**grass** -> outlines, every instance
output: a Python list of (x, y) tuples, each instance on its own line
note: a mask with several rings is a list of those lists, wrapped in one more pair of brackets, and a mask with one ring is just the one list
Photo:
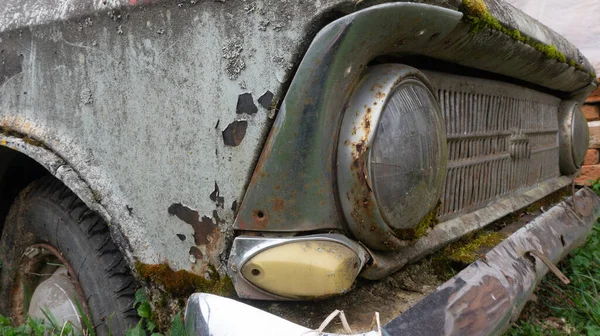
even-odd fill
[[(69, 322), (61, 324), (57, 320), (48, 309), (41, 309), (46, 319), (38, 319), (27, 317), (25, 323), (16, 326), (10, 318), (0, 315), (0, 335), (5, 336), (95, 336), (93, 325), (90, 317), (84, 314), (80, 304), (76, 301), (77, 308), (82, 321), (83, 329), (78, 329)], [(159, 332), (156, 324), (151, 320), (152, 308), (145, 295), (143, 289), (139, 289), (136, 293), (133, 305), (137, 310), (140, 321), (136, 326), (127, 330), (125, 336), (161, 336), (165, 335), (176, 336), (186, 336), (183, 320), (180, 314), (173, 316), (169, 330), (164, 334)], [(109, 322), (108, 334), (111, 336), (110, 325), (110, 317)]]
[[(535, 293), (536, 300), (527, 304), (521, 315), (520, 320), (505, 334), (509, 336), (529, 336), (548, 335), (552, 336), (573, 335), (588, 335), (593, 336), (600, 335), (600, 220), (594, 227), (586, 243), (572, 253), (569, 258), (560, 263), (559, 267), (572, 282), (568, 285), (564, 285), (555, 277), (551, 275), (544, 278)], [(600, 193), (600, 181), (595, 181), (591, 188)]]

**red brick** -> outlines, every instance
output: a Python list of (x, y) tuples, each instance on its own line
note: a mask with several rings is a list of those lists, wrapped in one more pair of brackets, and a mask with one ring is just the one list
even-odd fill
[(600, 154), (598, 150), (596, 149), (588, 149), (584, 160), (583, 165), (594, 165), (600, 163)]
[(600, 120), (600, 106), (596, 105), (584, 104), (582, 107), (582, 111), (584, 114), (585, 118), (589, 121), (595, 121)]
[(594, 91), (592, 92), (586, 101), (587, 102), (600, 102), (600, 87)]
[(591, 148), (600, 148), (600, 121), (592, 121), (588, 123), (590, 134), (590, 142), (588, 147)]
[(600, 178), (600, 164), (595, 165), (583, 166), (582, 165), (581, 172), (581, 176), (575, 179), (575, 183), (579, 185), (591, 185), (590, 181), (594, 181)]

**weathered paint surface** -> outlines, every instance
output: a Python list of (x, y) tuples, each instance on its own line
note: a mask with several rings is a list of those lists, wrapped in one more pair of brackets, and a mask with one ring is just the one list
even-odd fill
[[(82, 197), (93, 209), (98, 210), (124, 239), (123, 247), (130, 252), (129, 257), (147, 264), (156, 264), (167, 260), (174, 269), (186, 269), (204, 273), (207, 264), (220, 265), (225, 242), (230, 235), (235, 210), (226, 206), (240, 201), (271, 122), (269, 117), (271, 102), (261, 104), (256, 100), (267, 92), (281, 94), (280, 85), (288, 79), (297, 50), (315, 17), (338, 2), (308, 3), (270, 1), (262, 2), (174, 2), (130, 7), (128, 1), (97, 1), (86, 3), (67, 0), (56, 7), (52, 2), (7, 1), (0, 8), (0, 47), (3, 64), (0, 68), (0, 126), (40, 141), (50, 154), (71, 170), (90, 191), (90, 197)], [(169, 213), (169, 209), (175, 203), (196, 213), (189, 222)], [(238, 96), (248, 94), (248, 103), (257, 110), (236, 114)], [(231, 145), (224, 136), (229, 125), (244, 125), (231, 132)], [(219, 191), (213, 197), (216, 181)], [(268, 22), (265, 30), (260, 22)]]
[[(334, 0), (297, 2), (293, 1), (131, 1), (125, 0), (61, 1), (13, 0), (4, 2), (0, 8), (0, 126), (28, 137), (3, 136), (4, 140), (34, 157), (62, 180), (112, 225), (113, 234), (131, 262), (135, 259), (143, 263), (155, 264), (167, 261), (171, 267), (203, 273), (209, 263), (219, 267), (224, 257), (223, 248), (231, 235), (236, 205), (241, 199), (271, 123), (267, 101), (281, 101), (283, 90), (312, 35), (331, 19), (375, 3)], [(200, 262), (190, 256), (198, 256), (194, 227), (167, 210), (174, 204), (181, 204), (197, 212), (199, 218), (208, 217), (220, 233), (222, 244), (201, 253), (204, 259)], [(223, 133), (232, 123), (247, 124), (243, 137), (233, 137), (235, 146), (226, 144)], [(257, 113), (237, 113), (237, 99), (246, 92), (251, 94)], [(210, 198), (215, 182), (219, 185), (219, 199), (233, 207), (224, 207)], [(433, 4), (458, 10), (459, 1), (431, 0)], [(275, 92), (274, 98), (257, 101), (266, 92)], [(46, 147), (37, 147), (21, 139), (34, 139)], [(273, 204), (278, 207), (285, 205), (275, 200)]]

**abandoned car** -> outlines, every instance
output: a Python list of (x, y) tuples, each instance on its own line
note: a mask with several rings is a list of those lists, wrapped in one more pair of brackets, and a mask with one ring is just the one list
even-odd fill
[[(600, 213), (600, 200), (586, 188), (576, 191), (570, 187), (583, 161), (590, 134), (579, 106), (597, 86), (595, 71), (583, 55), (563, 37), (501, 0), (432, 0), (416, 1), (356, 0), (277, 1), (115, 0), (69, 1), (5, 0), (0, 7), (0, 256), (0, 312), (18, 322), (47, 308), (53, 315), (83, 327), (82, 312), (91, 316), (97, 335), (122, 334), (139, 321), (133, 305), (136, 290), (143, 287), (156, 311), (174, 312), (188, 301), (185, 320), (188, 334), (249, 334), (269, 320), (275, 334), (303, 334), (325, 317), (310, 311), (331, 308), (322, 299), (337, 297), (353, 307), (347, 317), (379, 315), (379, 326), (371, 327), (368, 318), (359, 332), (422, 335), (485, 335), (502, 333), (518, 314), (534, 287), (552, 266), (583, 241)], [(362, 286), (389, 285), (392, 273), (557, 191), (568, 193), (458, 274), (402, 308), (393, 305), (394, 287), (379, 294), (359, 295)], [(240, 298), (283, 318), (213, 294)], [(226, 323), (238, 309), (245, 323)]]

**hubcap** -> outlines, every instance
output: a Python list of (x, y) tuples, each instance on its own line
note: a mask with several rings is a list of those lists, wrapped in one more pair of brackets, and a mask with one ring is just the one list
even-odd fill
[(15, 283), (16, 289), (12, 298), (12, 307), (11, 317), (18, 322), (23, 323), (28, 315), (33, 318), (49, 320), (53, 319), (61, 326), (69, 322), (77, 329), (81, 330), (83, 326), (81, 315), (90, 316), (83, 291), (72, 268), (64, 256), (53, 246), (46, 244), (37, 244), (28, 247), (23, 254)]
[(51, 277), (41, 282), (35, 289), (32, 295), (28, 309), (28, 313), (30, 317), (41, 319), (45, 319), (47, 314), (52, 314), (58, 323), (63, 324), (70, 320), (72, 325), (78, 329), (81, 329), (81, 323), (75, 299), (76, 295), (76, 289), (68, 274), (67, 267), (61, 266), (53, 273)]

